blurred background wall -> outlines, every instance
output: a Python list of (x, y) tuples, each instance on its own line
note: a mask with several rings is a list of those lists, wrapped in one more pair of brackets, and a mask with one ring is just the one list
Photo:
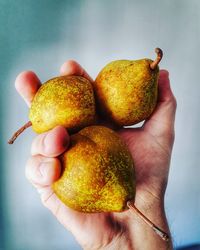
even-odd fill
[(30, 129), (25, 132), (13, 146), (7, 146), (6, 141), (14, 131), (28, 120), (28, 109), (14, 89), (14, 80), (19, 72), (29, 69), (36, 72), (42, 81), (57, 75), (61, 64), (68, 59), (74, 59), (84, 66), (92, 77), (96, 76), (98, 72), (107, 62), (117, 59), (137, 59), (145, 57), (155, 58), (154, 48), (158, 46), (164, 50), (164, 58), (160, 66), (169, 70), (172, 87), (178, 102), (178, 106), (176, 122), (176, 136), (166, 197), (166, 209), (175, 247), (196, 243), (200, 243), (200, 183), (200, 149), (199, 145), (200, 137), (199, 129), (200, 119), (200, 101), (199, 62), (200, 54), (199, 50), (200, 40), (200, 1), (196, 0), (150, 0), (131, 0), (80, 0), (72, 1), (56, 0), (45, 0), (41, 1), (33, 0), (0, 0), (0, 88), (1, 145), (0, 204), (0, 249), (13, 250), (29, 250), (80, 249), (73, 236), (62, 227), (49, 212), (41, 204), (37, 193), (24, 177), (24, 167), (29, 154), (31, 142), (35, 135)]

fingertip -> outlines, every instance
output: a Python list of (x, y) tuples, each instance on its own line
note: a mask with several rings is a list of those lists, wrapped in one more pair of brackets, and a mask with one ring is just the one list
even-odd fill
[(69, 135), (66, 129), (62, 126), (57, 126), (48, 133), (44, 140), (44, 143), (46, 155), (53, 157), (60, 155), (62, 153), (68, 148), (69, 144)]
[(173, 93), (171, 89), (169, 76), (169, 72), (168, 71), (163, 69), (164, 70), (160, 70), (158, 85), (158, 91), (159, 89), (158, 96), (158, 101), (163, 102), (169, 102), (173, 104), (173, 102), (176, 107), (176, 100)]
[(163, 92), (164, 91), (168, 88), (170, 88), (169, 72), (166, 70), (163, 69), (159, 71), (159, 80), (158, 78), (159, 91)]
[(30, 71), (22, 71), (17, 77), (15, 81), (15, 87), (19, 94), (21, 95), (29, 106), (34, 96), (41, 85), (40, 81), (36, 74), (34, 72)]
[(35, 138), (32, 144), (31, 150), (31, 154), (34, 155), (41, 155), (49, 157), (55, 157), (61, 154), (68, 148), (70, 139), (69, 135), (67, 131), (64, 127), (60, 126), (58, 126), (56, 127), (50, 131), (39, 135)]
[(161, 76), (169, 78), (169, 71), (168, 71), (165, 69), (161, 69), (159, 72), (159, 76)]
[(75, 61), (73, 60), (69, 60), (64, 63), (63, 64), (60, 69), (60, 74), (63, 75), (75, 75), (75, 74), (79, 75), (81, 70), (82, 70), (81, 66)]
[(39, 86), (40, 88), (40, 81), (36, 74), (32, 71), (24, 71), (20, 73), (17, 77), (15, 81), (15, 87), (20, 94), (22, 90), (23, 91), (25, 87), (30, 87), (31, 84), (31, 89), (34, 90), (34, 89), (38, 89)]
[(87, 79), (92, 82), (93, 81), (91, 77), (88, 74), (82, 67), (80, 64), (73, 60), (69, 60), (67, 61), (62, 65), (60, 69), (60, 73), (62, 76), (69, 75), (74, 75), (81, 76)]

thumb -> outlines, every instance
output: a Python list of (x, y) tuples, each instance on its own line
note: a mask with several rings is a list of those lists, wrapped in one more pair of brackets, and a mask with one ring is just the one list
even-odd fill
[(168, 142), (173, 142), (174, 138), (174, 125), (176, 109), (176, 100), (172, 92), (170, 85), (169, 75), (168, 71), (164, 70), (160, 70), (159, 78), (158, 83), (158, 102), (156, 107), (153, 113), (145, 122), (143, 128), (154, 136), (162, 138), (169, 139)]
[(32, 144), (31, 150), (31, 154), (34, 155), (40, 155), (48, 157), (56, 157), (61, 154), (68, 148), (70, 139), (67, 131), (64, 127), (60, 126), (58, 126), (53, 129), (52, 130), (39, 135), (35, 138)]
[(160, 70), (158, 84), (158, 103), (161, 102), (175, 102), (175, 98), (172, 92), (170, 84), (169, 76), (169, 72), (166, 70)]

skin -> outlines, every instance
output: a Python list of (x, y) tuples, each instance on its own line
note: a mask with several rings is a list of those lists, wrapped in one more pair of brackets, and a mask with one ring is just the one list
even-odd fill
[[(75, 211), (67, 207), (56, 197), (51, 188), (51, 184), (59, 178), (61, 166), (57, 157), (67, 149), (69, 144), (69, 135), (64, 127), (58, 126), (50, 131), (39, 135), (34, 139), (31, 148), (31, 156), (28, 161), (26, 167), (26, 175), (29, 180), (36, 188), (40, 194), (42, 202), (54, 215), (67, 230), (71, 231), (83, 249), (133, 249), (142, 250), (172, 249), (172, 241), (166, 242), (162, 240), (136, 215), (129, 210), (121, 213), (108, 213), (86, 214)], [(164, 195), (167, 184), (171, 155), (174, 139), (174, 123), (176, 107), (176, 101), (171, 89), (167, 71), (161, 69), (159, 79), (159, 94), (157, 107), (152, 115), (144, 124), (141, 128), (122, 129), (118, 131), (120, 135), (127, 144), (135, 161), (136, 178), (137, 191), (136, 189), (135, 205), (148, 217), (157, 225), (170, 234), (165, 214), (164, 205)], [(17, 78), (15, 84), (17, 90), (29, 106), (34, 96), (41, 84), (36, 74), (30, 71), (24, 71)], [(67, 61), (62, 66), (60, 70), (60, 75), (80, 75), (92, 80), (91, 78), (77, 62), (73, 61)]]

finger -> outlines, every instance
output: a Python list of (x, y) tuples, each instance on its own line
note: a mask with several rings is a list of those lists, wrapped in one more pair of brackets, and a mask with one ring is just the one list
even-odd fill
[(173, 94), (170, 86), (169, 73), (165, 70), (161, 70), (160, 72), (158, 86), (158, 102), (156, 107), (152, 115), (145, 122), (143, 128), (147, 130), (153, 135), (162, 138), (162, 137), (168, 142), (172, 143), (174, 139), (174, 126), (176, 107), (176, 100)]
[(35, 73), (31, 71), (24, 71), (18, 75), (15, 81), (15, 86), (18, 92), (22, 97), (24, 99), (28, 106), (30, 106), (31, 102), (37, 91), (40, 88), (41, 84), (40, 80), (39, 79)]
[(32, 184), (38, 188), (39, 188), (50, 185), (59, 178), (61, 171), (61, 165), (60, 161), (56, 158), (49, 158), (39, 155), (35, 156), (30, 157), (26, 165), (26, 168), (25, 173), (27, 178)]
[(91, 77), (88, 74), (82, 67), (82, 66), (75, 61), (71, 60), (66, 61), (61, 67), (60, 70), (60, 74), (63, 75), (76, 75), (84, 77), (90, 81), (92, 82), (93, 81)]
[(69, 136), (67, 131), (64, 127), (60, 126), (55, 127), (55, 128), (48, 132), (46, 132), (37, 136), (34, 140), (32, 144), (31, 150), (31, 154), (34, 155), (38, 155), (38, 154), (49, 157), (55, 157), (63, 153), (67, 148), (69, 144)]
[(52, 188), (52, 184), (59, 179), (61, 172), (61, 165), (60, 161), (56, 158), (50, 158), (39, 155), (33, 156), (28, 159), (26, 166), (25, 173), (27, 178), (31, 183), (37, 190), (41, 197), (42, 202), (57, 218), (65, 227), (71, 230), (79, 227), (82, 222), (83, 218), (78, 219), (78, 216), (83, 217), (81, 213), (75, 211), (64, 205), (60, 200), (55, 194)]
[(158, 102), (174, 102), (175, 100), (175, 98), (173, 94), (170, 86), (169, 73), (167, 70), (160, 70), (158, 84)]
[(174, 96), (170, 86), (169, 73), (165, 70), (161, 70), (159, 75), (158, 86), (158, 102), (156, 107), (151, 117), (147, 121), (147, 122), (154, 119), (155, 120), (159, 120), (161, 123), (166, 122), (170, 122), (174, 120), (175, 113), (176, 109), (176, 100)]
[(163, 124), (170, 125), (168, 124), (173, 125), (175, 117), (176, 107), (176, 100), (171, 89), (169, 77), (169, 72), (165, 70), (161, 70), (159, 75), (158, 86), (158, 102), (155, 110), (150, 118), (152, 120), (156, 120), (160, 121), (161, 125)]
[(161, 119), (165, 119), (166, 123), (168, 121), (174, 121), (175, 114), (177, 103), (176, 105), (176, 100), (173, 93), (171, 89), (168, 71), (164, 70), (161, 70), (159, 75), (158, 88), (158, 103), (154, 113), (153, 112), (154, 119), (156, 118)]

